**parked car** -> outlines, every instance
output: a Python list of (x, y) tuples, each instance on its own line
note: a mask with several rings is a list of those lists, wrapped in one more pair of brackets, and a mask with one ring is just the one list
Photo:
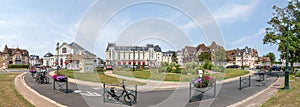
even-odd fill
[(259, 65), (260, 66), (256, 66), (256, 69), (261, 69), (263, 67)]
[(300, 71), (300, 68), (295, 68), (295, 72), (296, 72)]
[(281, 67), (279, 66), (273, 66), (272, 65), (271, 70), (276, 71), (280, 71), (281, 69)]
[(236, 65), (228, 65), (230, 66), (226, 66), (226, 68), (238, 68), (240, 66)]

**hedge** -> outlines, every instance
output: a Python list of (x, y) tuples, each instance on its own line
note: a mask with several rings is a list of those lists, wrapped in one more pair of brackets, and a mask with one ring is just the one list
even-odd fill
[(295, 75), (296, 77), (300, 77), (300, 71), (297, 71)]
[(29, 65), (16, 65), (10, 64), (12, 65), (8, 65), (8, 68), (29, 68)]

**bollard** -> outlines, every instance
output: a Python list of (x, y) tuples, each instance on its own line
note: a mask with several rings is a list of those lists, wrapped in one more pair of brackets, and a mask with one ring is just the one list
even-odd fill
[(136, 99), (135, 103), (137, 103), (137, 98), (138, 100), (137, 93), (137, 85), (135, 85), (135, 95)]
[(53, 90), (56, 90), (55, 85), (55, 80), (53, 78)]
[(103, 103), (107, 103), (105, 101), (106, 95), (105, 97), (105, 92), (106, 88), (105, 87), (105, 83), (103, 83)]
[(214, 99), (216, 96), (216, 84), (217, 84), (215, 80), (214, 87)]
[(242, 90), (242, 86), (241, 85), (242, 85), (241, 81), (242, 83), (242, 77), (240, 77), (240, 87), (239, 89)]
[(66, 94), (68, 94), (68, 78), (66, 78)]
[(191, 102), (191, 83), (190, 81), (189, 90), (189, 102)]
[(251, 85), (251, 76), (249, 75), (248, 79), (249, 77), (249, 88)]

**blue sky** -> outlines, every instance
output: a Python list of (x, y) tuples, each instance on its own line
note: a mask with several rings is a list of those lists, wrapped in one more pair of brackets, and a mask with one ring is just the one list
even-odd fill
[[(34, 0), (0, 0), (0, 49), (2, 49), (6, 43), (10, 47), (16, 47), (28, 49), (31, 54), (43, 55), (48, 52), (55, 53), (55, 46), (57, 42), (65, 42), (69, 43), (74, 41), (77, 34), (77, 31), (83, 18), (96, 1), (94, 0), (50, 0), (46, 1)], [(102, 32), (102, 36), (98, 37), (95, 44), (95, 49), (90, 49), (83, 44), (79, 44), (100, 56), (98, 57), (105, 58), (104, 53), (107, 42), (115, 42), (126, 45), (126, 41), (122, 37), (132, 38), (137, 37), (133, 34), (141, 33), (148, 36), (181, 38), (181, 35), (185, 35), (192, 43), (188, 43), (183, 40), (179, 40), (175, 44), (176, 50), (186, 45), (193, 45), (195, 46), (200, 43), (211, 44), (207, 39), (210, 35), (205, 35), (202, 30), (198, 28), (196, 24), (191, 19), (181, 12), (175, 9), (165, 6), (157, 4), (145, 3), (147, 4), (138, 5), (126, 8), (117, 13), (112, 19), (108, 21)], [(258, 49), (259, 55), (263, 55), (269, 52), (274, 52), (278, 57), (277, 46), (263, 45), (262, 41), (265, 32), (264, 29), (268, 26), (267, 21), (270, 20), (273, 11), (271, 6), (276, 5), (282, 7), (287, 5), (287, 1), (283, 0), (203, 0), (204, 3), (214, 17), (221, 31), (222, 35), (218, 35), (224, 38), (224, 48), (229, 49), (242, 48), (246, 46)], [(168, 41), (173, 41), (167, 39), (164, 41), (151, 38), (149, 39), (145, 39), (132, 44), (142, 45), (148, 43), (160, 44), (163, 50), (175, 49), (169, 44)], [(150, 25), (143, 29), (142, 25), (148, 24)], [(158, 32), (162, 29), (160, 35), (151, 32)], [(112, 1), (117, 3), (120, 1)], [(203, 22), (207, 22), (205, 19)]]

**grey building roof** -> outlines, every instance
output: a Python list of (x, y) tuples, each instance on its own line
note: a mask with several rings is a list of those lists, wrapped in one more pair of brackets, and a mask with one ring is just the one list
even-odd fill
[(170, 50), (166, 52), (162, 52), (162, 55), (165, 56), (172, 56), (172, 54), (176, 51), (170, 51)]
[(68, 45), (74, 49), (82, 50), (82, 52), (86, 55), (94, 55), (94, 54), (83, 48), (81, 46), (74, 42), (73, 42)]
[(152, 48), (155, 50), (153, 51), (160, 52), (161, 52), (161, 47), (159, 45), (155, 45), (155, 46), (152, 44), (148, 44), (145, 46), (117, 46), (116, 44), (112, 43), (108, 43), (106, 50), (107, 52), (110, 47), (114, 47), (114, 50), (119, 51), (125, 51), (123, 50), (128, 51), (134, 51), (132, 50), (137, 51), (147, 51), (150, 49), (148, 48)]
[(54, 55), (52, 53), (48, 52), (48, 53), (43, 56), (45, 57), (52, 57)]

